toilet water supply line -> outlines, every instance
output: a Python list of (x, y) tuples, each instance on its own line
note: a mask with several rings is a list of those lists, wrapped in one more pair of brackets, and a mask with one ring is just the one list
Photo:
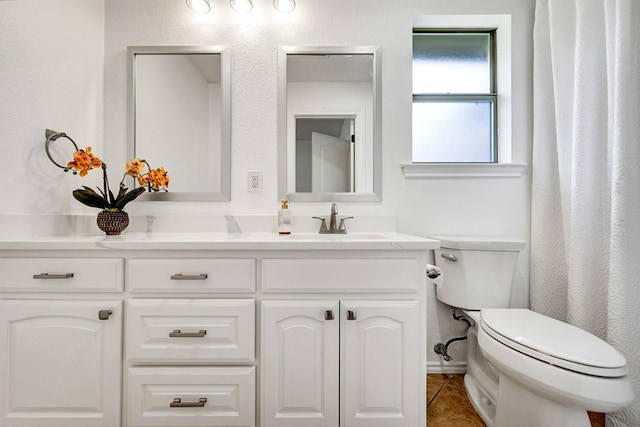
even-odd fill
[(456, 308), (452, 307), (452, 316), (454, 320), (466, 322), (467, 326), (464, 336), (456, 337), (449, 340), (444, 344), (440, 342), (434, 346), (434, 352), (443, 356), (443, 358), (446, 362), (452, 360), (452, 357), (448, 355), (448, 346), (454, 342), (465, 340), (467, 339), (466, 332), (471, 325), (468, 319), (463, 316), (458, 316), (456, 313)]
[[(448, 346), (454, 342), (468, 339), (467, 338), (466, 333), (469, 328), (471, 324), (468, 319), (463, 316), (458, 316), (456, 313), (456, 308), (451, 306), (452, 312), (452, 316), (454, 320), (466, 322), (467, 326), (464, 336), (456, 337), (449, 340), (445, 343), (437, 343), (434, 347), (434, 352), (437, 354), (442, 355), (444, 360), (448, 361), (452, 360), (452, 357), (448, 355)], [(437, 266), (427, 265), (426, 276), (435, 283), (435, 279), (441, 278), (442, 272)]]

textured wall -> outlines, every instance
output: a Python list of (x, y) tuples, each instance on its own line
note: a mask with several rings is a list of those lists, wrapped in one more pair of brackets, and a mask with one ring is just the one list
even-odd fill
[[(4, 166), (0, 170), (3, 197), (0, 203), (0, 214), (60, 213), (67, 212), (79, 204), (68, 195), (78, 180), (54, 167), (46, 158), (43, 148), (45, 128), (68, 132), (79, 145), (99, 147), (102, 140), (103, 108), (104, 0), (77, 0), (33, 1), (0, 1), (0, 144)], [(65, 141), (61, 147), (68, 148), (72, 145)], [(67, 158), (63, 154), (59, 164)]]
[[(62, 191), (59, 184), (77, 185), (78, 180), (51, 169), (40, 151), (45, 126), (67, 130), (82, 146), (93, 142), (110, 164), (119, 165), (126, 160), (126, 47), (130, 45), (217, 45), (231, 49), (232, 77), (232, 201), (228, 203), (134, 203), (128, 210), (133, 214), (275, 214), (278, 205), (277, 176), (277, 48), (284, 45), (377, 45), (382, 56), (383, 172), (382, 203), (341, 203), (341, 213), (357, 216), (367, 214), (398, 215), (398, 231), (425, 236), (437, 234), (498, 235), (529, 239), (530, 180), (527, 174), (520, 178), (407, 180), (402, 176), (400, 165), (411, 161), (411, 27), (414, 14), (512, 14), (513, 44), (513, 162), (530, 163), (531, 129), (533, 0), (447, 0), (299, 0), (295, 12), (286, 16), (274, 11), (270, 0), (254, 0), (254, 12), (245, 16), (232, 11), (225, 0), (212, 0), (212, 14), (194, 15), (181, 0), (60, 0), (36, 3), (47, 11), (29, 11), (36, 2), (0, 1), (0, 95), (0, 121), (3, 158), (15, 160), (0, 169), (0, 178), (6, 193), (0, 205), (0, 213), (93, 213), (68, 197), (68, 186)], [(461, 328), (449, 319), (449, 310), (435, 300), (435, 292), (429, 291), (429, 360), (437, 365), (439, 359), (430, 350), (434, 343), (449, 338)], [(528, 303), (528, 250), (520, 256), (515, 301), (520, 306)], [(329, 204), (293, 203), (294, 214), (328, 214)], [(263, 170), (263, 193), (247, 193), (247, 171)], [(459, 362), (464, 356), (464, 344), (454, 344), (450, 351)]]

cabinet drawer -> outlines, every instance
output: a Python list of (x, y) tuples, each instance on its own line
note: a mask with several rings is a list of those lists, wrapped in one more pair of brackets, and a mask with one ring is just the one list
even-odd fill
[(262, 259), (262, 285), (265, 292), (396, 292), (417, 292), (419, 285), (424, 286), (424, 266), (420, 266), (418, 258), (397, 258), (323, 259)]
[(79, 292), (119, 292), (123, 290), (123, 260), (119, 258), (0, 258), (0, 291), (29, 292), (66, 292), (70, 291)]
[(190, 292), (222, 293), (227, 292), (255, 292), (255, 259), (130, 259), (127, 264), (128, 270), (128, 288), (133, 292), (175, 292), (179, 293)]
[(255, 348), (255, 300), (228, 300), (196, 299), (185, 300), (169, 299), (167, 300), (130, 300), (126, 302), (127, 359), (132, 362), (196, 364), (206, 362), (250, 362), (254, 360)]
[(129, 369), (128, 382), (127, 415), (128, 427), (167, 427), (186, 426), (191, 427), (204, 426), (208, 427), (221, 426), (227, 427), (238, 426), (249, 427), (255, 425), (255, 367), (179, 367), (175, 368), (157, 367), (134, 367)]

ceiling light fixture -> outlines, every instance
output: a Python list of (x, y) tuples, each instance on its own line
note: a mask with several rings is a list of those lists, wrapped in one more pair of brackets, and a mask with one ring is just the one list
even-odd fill
[(194, 12), (204, 14), (209, 12), (210, 11), (210, 7), (209, 0), (186, 0), (186, 3), (189, 8)]
[(276, 10), (283, 13), (287, 13), (291, 12), (295, 9), (296, 5), (295, 0), (273, 0), (273, 4)]
[(240, 13), (248, 13), (252, 11), (253, 7), (252, 0), (230, 0), (230, 6), (236, 11)]
[[(204, 14), (208, 13), (211, 9), (210, 0), (186, 0), (187, 6), (193, 11), (197, 13)], [(253, 0), (228, 0), (231, 8), (240, 13), (250, 13), (253, 9)], [(285, 13), (292, 12), (296, 6), (295, 0), (273, 0), (274, 8), (280, 12)]]

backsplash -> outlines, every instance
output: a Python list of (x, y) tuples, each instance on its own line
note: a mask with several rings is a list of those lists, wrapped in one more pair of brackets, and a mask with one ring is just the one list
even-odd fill
[[(130, 215), (130, 224), (125, 233), (223, 233), (232, 232), (259, 233), (277, 233), (277, 215), (214, 215), (208, 216), (186, 215)], [(96, 225), (96, 215), (1, 215), (0, 220), (0, 239), (25, 239), (39, 237), (102, 234)], [(359, 216), (349, 221), (349, 232), (396, 232), (396, 216), (371, 216)], [(319, 229), (319, 221), (308, 216), (294, 215), (292, 221), (293, 233), (317, 233)], [(315, 216), (328, 216), (323, 213), (319, 213)]]

